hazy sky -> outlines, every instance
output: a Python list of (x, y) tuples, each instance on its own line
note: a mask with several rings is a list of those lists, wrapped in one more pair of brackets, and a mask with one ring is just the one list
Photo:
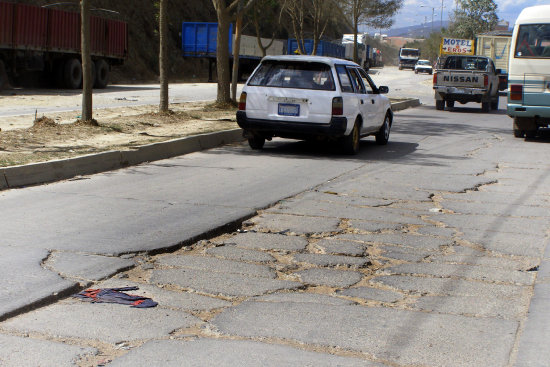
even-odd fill
[[(435, 8), (434, 15), (434, 22), (439, 22), (441, 18), (441, 10), (442, 0), (405, 0), (404, 5), (400, 12), (395, 16), (395, 20), (393, 28), (399, 28), (403, 26), (417, 25), (426, 22), (431, 22), (432, 16), (432, 8)], [(497, 13), (500, 19), (506, 20), (510, 22), (510, 26), (513, 26), (517, 17), (523, 8), (536, 5), (550, 4), (548, 0), (495, 0), (498, 6)], [(443, 21), (448, 20), (456, 6), (454, 0), (443, 0)]]

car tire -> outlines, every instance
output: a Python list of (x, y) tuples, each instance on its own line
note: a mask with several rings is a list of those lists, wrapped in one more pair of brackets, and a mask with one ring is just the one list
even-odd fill
[(514, 136), (514, 137), (519, 138), (523, 138), (525, 135), (523, 130), (515, 129), (513, 130)]
[(249, 146), (254, 150), (261, 150), (264, 146), (265, 142), (265, 138), (257, 136), (252, 136), (254, 137), (248, 138), (248, 140)]
[(482, 112), (486, 113), (490, 111), (491, 104), (489, 103), (491, 102), (482, 102), (481, 105)]
[(446, 103), (447, 108), (454, 108), (455, 102), (454, 100), (447, 100)]
[(415, 74), (418, 74), (418, 70), (415, 70)]
[(359, 123), (360, 122), (356, 121), (352, 130), (349, 135), (343, 137), (342, 144), (344, 153), (348, 155), (355, 155), (359, 152), (360, 140), (360, 128)]
[(436, 110), (444, 110), (445, 104), (445, 100), (436, 100), (435, 103)]
[(525, 139), (534, 139), (537, 135), (538, 130), (525, 130)]
[(498, 110), (499, 108), (499, 99), (498, 97), (493, 101), (491, 103), (491, 109), (494, 110)]
[(390, 117), (387, 113), (382, 126), (375, 136), (376, 144), (380, 145), (384, 145), (388, 144), (391, 127)]

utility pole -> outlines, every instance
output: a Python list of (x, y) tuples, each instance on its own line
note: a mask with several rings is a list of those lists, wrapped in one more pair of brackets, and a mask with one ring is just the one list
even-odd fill
[(443, 28), (443, 12), (444, 4), (444, 0), (441, 0), (441, 32)]
[(424, 5), (419, 6), (421, 7), (425, 7), (432, 8), (432, 12), (431, 29), (431, 33), (433, 33), (434, 22), (435, 8), (435, 7), (426, 6)]

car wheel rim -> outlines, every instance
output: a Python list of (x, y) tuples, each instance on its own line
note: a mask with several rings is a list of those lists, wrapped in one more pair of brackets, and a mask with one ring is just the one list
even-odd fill
[(359, 135), (357, 125), (355, 125), (353, 133), (353, 146), (354, 148), (358, 147), (359, 143)]
[(390, 132), (389, 125), (387, 117), (384, 124), (384, 136), (386, 140), (389, 138), (389, 134)]

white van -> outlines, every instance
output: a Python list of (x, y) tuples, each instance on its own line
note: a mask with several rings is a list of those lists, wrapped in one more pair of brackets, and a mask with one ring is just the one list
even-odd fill
[(547, 127), (550, 123), (550, 4), (525, 8), (520, 14), (514, 27), (510, 51), (509, 64), (508, 99), (507, 114), (514, 119), (513, 126), (515, 137), (534, 138), (537, 134), (539, 127)]

